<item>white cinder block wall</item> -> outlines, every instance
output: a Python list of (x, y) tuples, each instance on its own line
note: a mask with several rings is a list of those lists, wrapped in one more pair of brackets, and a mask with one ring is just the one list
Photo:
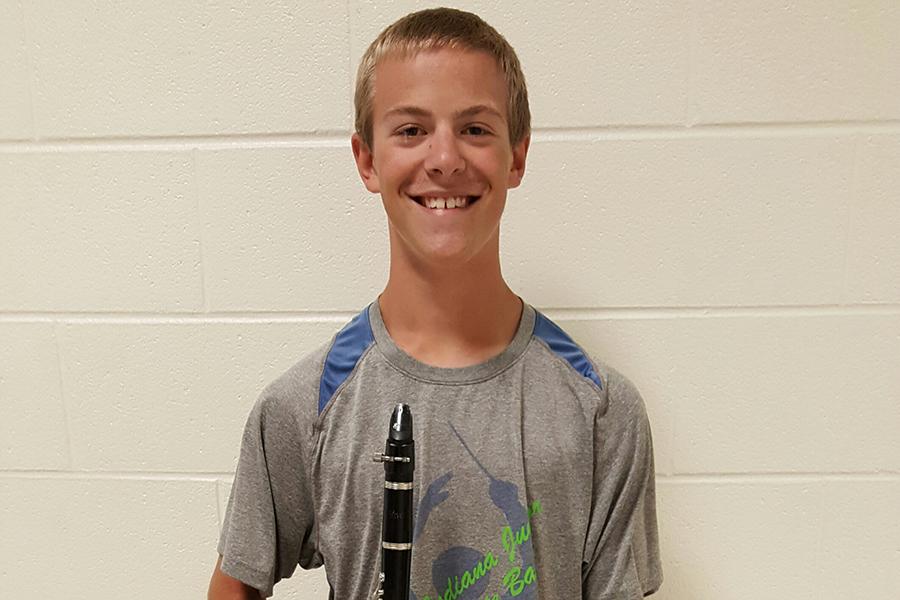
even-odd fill
[[(511, 195), (505, 219), (504, 270), (516, 291), (570, 330), (583, 345), (630, 376), (645, 395), (655, 433), (660, 527), (666, 579), (660, 599), (894, 599), (900, 586), (900, 14), (896, 0), (694, 2), (463, 2), (501, 30), (520, 52), (530, 86), (535, 130), (526, 182)], [(386, 280), (388, 252), (383, 209), (359, 184), (349, 151), (352, 82), (359, 56), (381, 28), (418, 4), (411, 2), (67, 2), (0, 0), (0, 598), (203, 598), (246, 413), (261, 389), (373, 299)], [(275, 597), (326, 598), (323, 574), (299, 572)]]

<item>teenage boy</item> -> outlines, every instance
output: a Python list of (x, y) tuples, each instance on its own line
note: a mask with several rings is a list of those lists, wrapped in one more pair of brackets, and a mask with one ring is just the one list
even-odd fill
[(371, 462), (371, 453), (383, 447), (388, 417), (396, 402), (409, 403), (415, 419), (416, 458), (415, 521), (411, 599), (463, 598), (636, 599), (656, 591), (660, 584), (651, 435), (642, 399), (627, 378), (587, 355), (564, 331), (521, 299), (504, 283), (499, 261), (499, 227), (508, 189), (520, 185), (530, 141), (530, 118), (525, 83), (517, 57), (505, 39), (475, 14), (438, 8), (408, 15), (383, 31), (365, 53), (358, 71), (353, 152), (364, 186), (381, 197), (388, 218), (391, 256), (389, 281), (381, 294), (329, 341), (266, 387), (249, 416), (218, 550), (220, 555), (210, 587), (210, 598), (270, 596), (275, 583), (302, 568), (325, 567), (333, 599), (370, 599), (379, 572), (383, 471)]

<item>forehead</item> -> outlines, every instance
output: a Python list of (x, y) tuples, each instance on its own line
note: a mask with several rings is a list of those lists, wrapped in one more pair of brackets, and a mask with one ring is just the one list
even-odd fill
[(442, 48), (418, 52), (410, 56), (390, 56), (380, 59), (375, 69), (373, 96), (373, 109), (375, 120), (381, 118), (393, 109), (402, 106), (415, 106), (433, 113), (456, 112), (475, 105), (489, 106), (502, 115), (506, 115), (507, 90), (505, 79), (495, 59), (484, 51), (450, 48)]

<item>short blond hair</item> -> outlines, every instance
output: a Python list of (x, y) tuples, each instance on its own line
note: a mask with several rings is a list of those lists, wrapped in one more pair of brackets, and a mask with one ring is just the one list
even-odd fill
[(484, 51), (494, 57), (507, 83), (507, 117), (510, 143), (514, 146), (530, 133), (530, 112), (525, 78), (515, 51), (502, 35), (477, 15), (452, 8), (433, 8), (412, 13), (391, 24), (372, 42), (363, 56), (358, 69), (355, 90), (355, 129), (369, 148), (373, 146), (373, 99), (375, 68), (378, 62), (386, 56), (410, 57), (422, 51), (443, 48), (457, 48)]

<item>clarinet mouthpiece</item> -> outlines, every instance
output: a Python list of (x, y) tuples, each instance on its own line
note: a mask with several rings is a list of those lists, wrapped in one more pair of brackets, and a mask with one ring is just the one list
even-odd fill
[(409, 406), (405, 404), (397, 404), (393, 410), (390, 420), (389, 433), (389, 439), (399, 443), (407, 443), (413, 440), (413, 424), (412, 415)]

